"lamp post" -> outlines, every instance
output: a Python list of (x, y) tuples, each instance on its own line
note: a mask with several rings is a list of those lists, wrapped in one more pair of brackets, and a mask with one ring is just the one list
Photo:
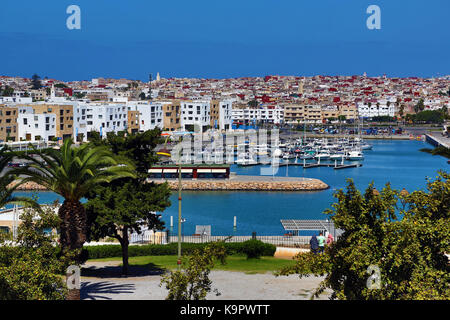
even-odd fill
[[(182, 180), (181, 169), (182, 165), (181, 156), (182, 149), (180, 149), (179, 161), (178, 166), (178, 242), (177, 240), (178, 244), (177, 265), (179, 270), (181, 269), (181, 234), (182, 222), (181, 212), (182, 198), (181, 194), (182, 188)], [(171, 154), (167, 149), (163, 148), (157, 152), (157, 155), (169, 157), (170, 159), (171, 155)], [(181, 133), (180, 136), (180, 142), (181, 144), (182, 136), (187, 133)], [(166, 144), (168, 139), (167, 137), (165, 144)]]

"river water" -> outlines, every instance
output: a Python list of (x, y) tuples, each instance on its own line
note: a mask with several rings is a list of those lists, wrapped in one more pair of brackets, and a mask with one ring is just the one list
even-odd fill
[[(314, 192), (183, 192), (182, 215), (187, 220), (183, 224), (183, 234), (189, 235), (195, 233), (195, 225), (211, 225), (212, 235), (250, 235), (253, 231), (260, 235), (281, 235), (285, 232), (280, 223), (280, 219), (325, 219), (324, 210), (330, 208), (335, 199), (333, 195), (336, 189), (345, 188), (347, 178), (353, 179), (362, 192), (372, 180), (380, 191), (388, 181), (392, 187), (398, 189), (406, 188), (410, 192), (419, 189), (426, 189), (426, 177), (436, 178), (438, 170), (450, 170), (445, 158), (420, 152), (420, 148), (431, 148), (429, 144), (419, 141), (406, 141), (372, 140), (368, 142), (373, 145), (373, 149), (364, 152), (363, 167), (338, 170), (326, 167), (306, 169), (294, 166), (279, 168), (276, 176), (307, 177), (320, 179), (330, 186), (329, 190)], [(178, 196), (175, 191), (171, 197), (172, 205), (162, 213), (162, 218), (166, 223), (167, 228), (170, 228), (170, 219), (172, 215), (174, 224), (173, 232), (177, 232), (178, 206)], [(242, 168), (233, 165), (232, 170), (238, 174), (247, 175), (260, 175), (260, 166)], [(39, 203), (48, 203), (62, 198), (51, 192), (38, 192)], [(235, 215), (237, 219), (237, 230), (233, 231), (233, 219)], [(26, 192), (18, 192), (17, 195), (31, 195)]]

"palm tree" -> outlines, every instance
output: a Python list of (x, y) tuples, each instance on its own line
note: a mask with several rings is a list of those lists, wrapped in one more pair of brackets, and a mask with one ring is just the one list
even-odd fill
[(34, 182), (62, 196), (64, 201), (58, 212), (61, 221), (60, 230), (60, 242), (62, 249), (81, 249), (86, 239), (86, 210), (80, 201), (86, 194), (90, 190), (100, 183), (108, 183), (116, 179), (126, 177), (135, 177), (134, 166), (126, 160), (117, 158), (107, 147), (85, 144), (79, 147), (74, 147), (72, 139), (66, 139), (60, 150), (48, 149), (40, 152), (35, 150), (42, 160), (29, 156), (22, 156), (32, 163), (26, 168), (13, 170), (14, 174), (24, 175), (22, 182)]
[(0, 208), (2, 208), (9, 204), (29, 205), (35, 207), (39, 207), (39, 205), (34, 201), (28, 198), (15, 196), (13, 194), (16, 190), (23, 182), (17, 181), (17, 177), (8, 170), (8, 164), (12, 159), (15, 154), (11, 152), (5, 147), (0, 150)]

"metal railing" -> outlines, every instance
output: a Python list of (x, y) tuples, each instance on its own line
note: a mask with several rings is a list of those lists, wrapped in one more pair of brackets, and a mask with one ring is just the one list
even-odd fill
[[(298, 247), (308, 245), (311, 238), (311, 236), (296, 236), (292, 235), (276, 236), (259, 236), (255, 235), (243, 236), (219, 236), (197, 235), (185, 235), (181, 236), (181, 243), (205, 243), (217, 241), (224, 241), (228, 243), (235, 243), (247, 241), (253, 238), (262, 241), (262, 242), (284, 247)], [(132, 234), (130, 237), (130, 244), (165, 244), (178, 242), (178, 235), (170, 235), (164, 231), (159, 233), (147, 234)]]

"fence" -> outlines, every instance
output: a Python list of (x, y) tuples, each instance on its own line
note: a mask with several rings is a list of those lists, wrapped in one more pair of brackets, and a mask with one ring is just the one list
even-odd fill
[[(254, 238), (263, 242), (272, 244), (276, 246), (291, 247), (309, 246), (310, 236), (295, 236), (291, 235), (277, 236), (258, 236), (256, 234), (248, 236), (218, 236), (196, 235), (189, 235), (181, 236), (181, 242), (188, 243), (204, 243), (217, 241), (234, 242), (243, 242)], [(158, 232), (154, 233), (131, 234), (130, 238), (130, 243), (139, 244), (166, 244), (174, 242), (178, 242), (178, 236), (169, 234), (168, 232)]]

